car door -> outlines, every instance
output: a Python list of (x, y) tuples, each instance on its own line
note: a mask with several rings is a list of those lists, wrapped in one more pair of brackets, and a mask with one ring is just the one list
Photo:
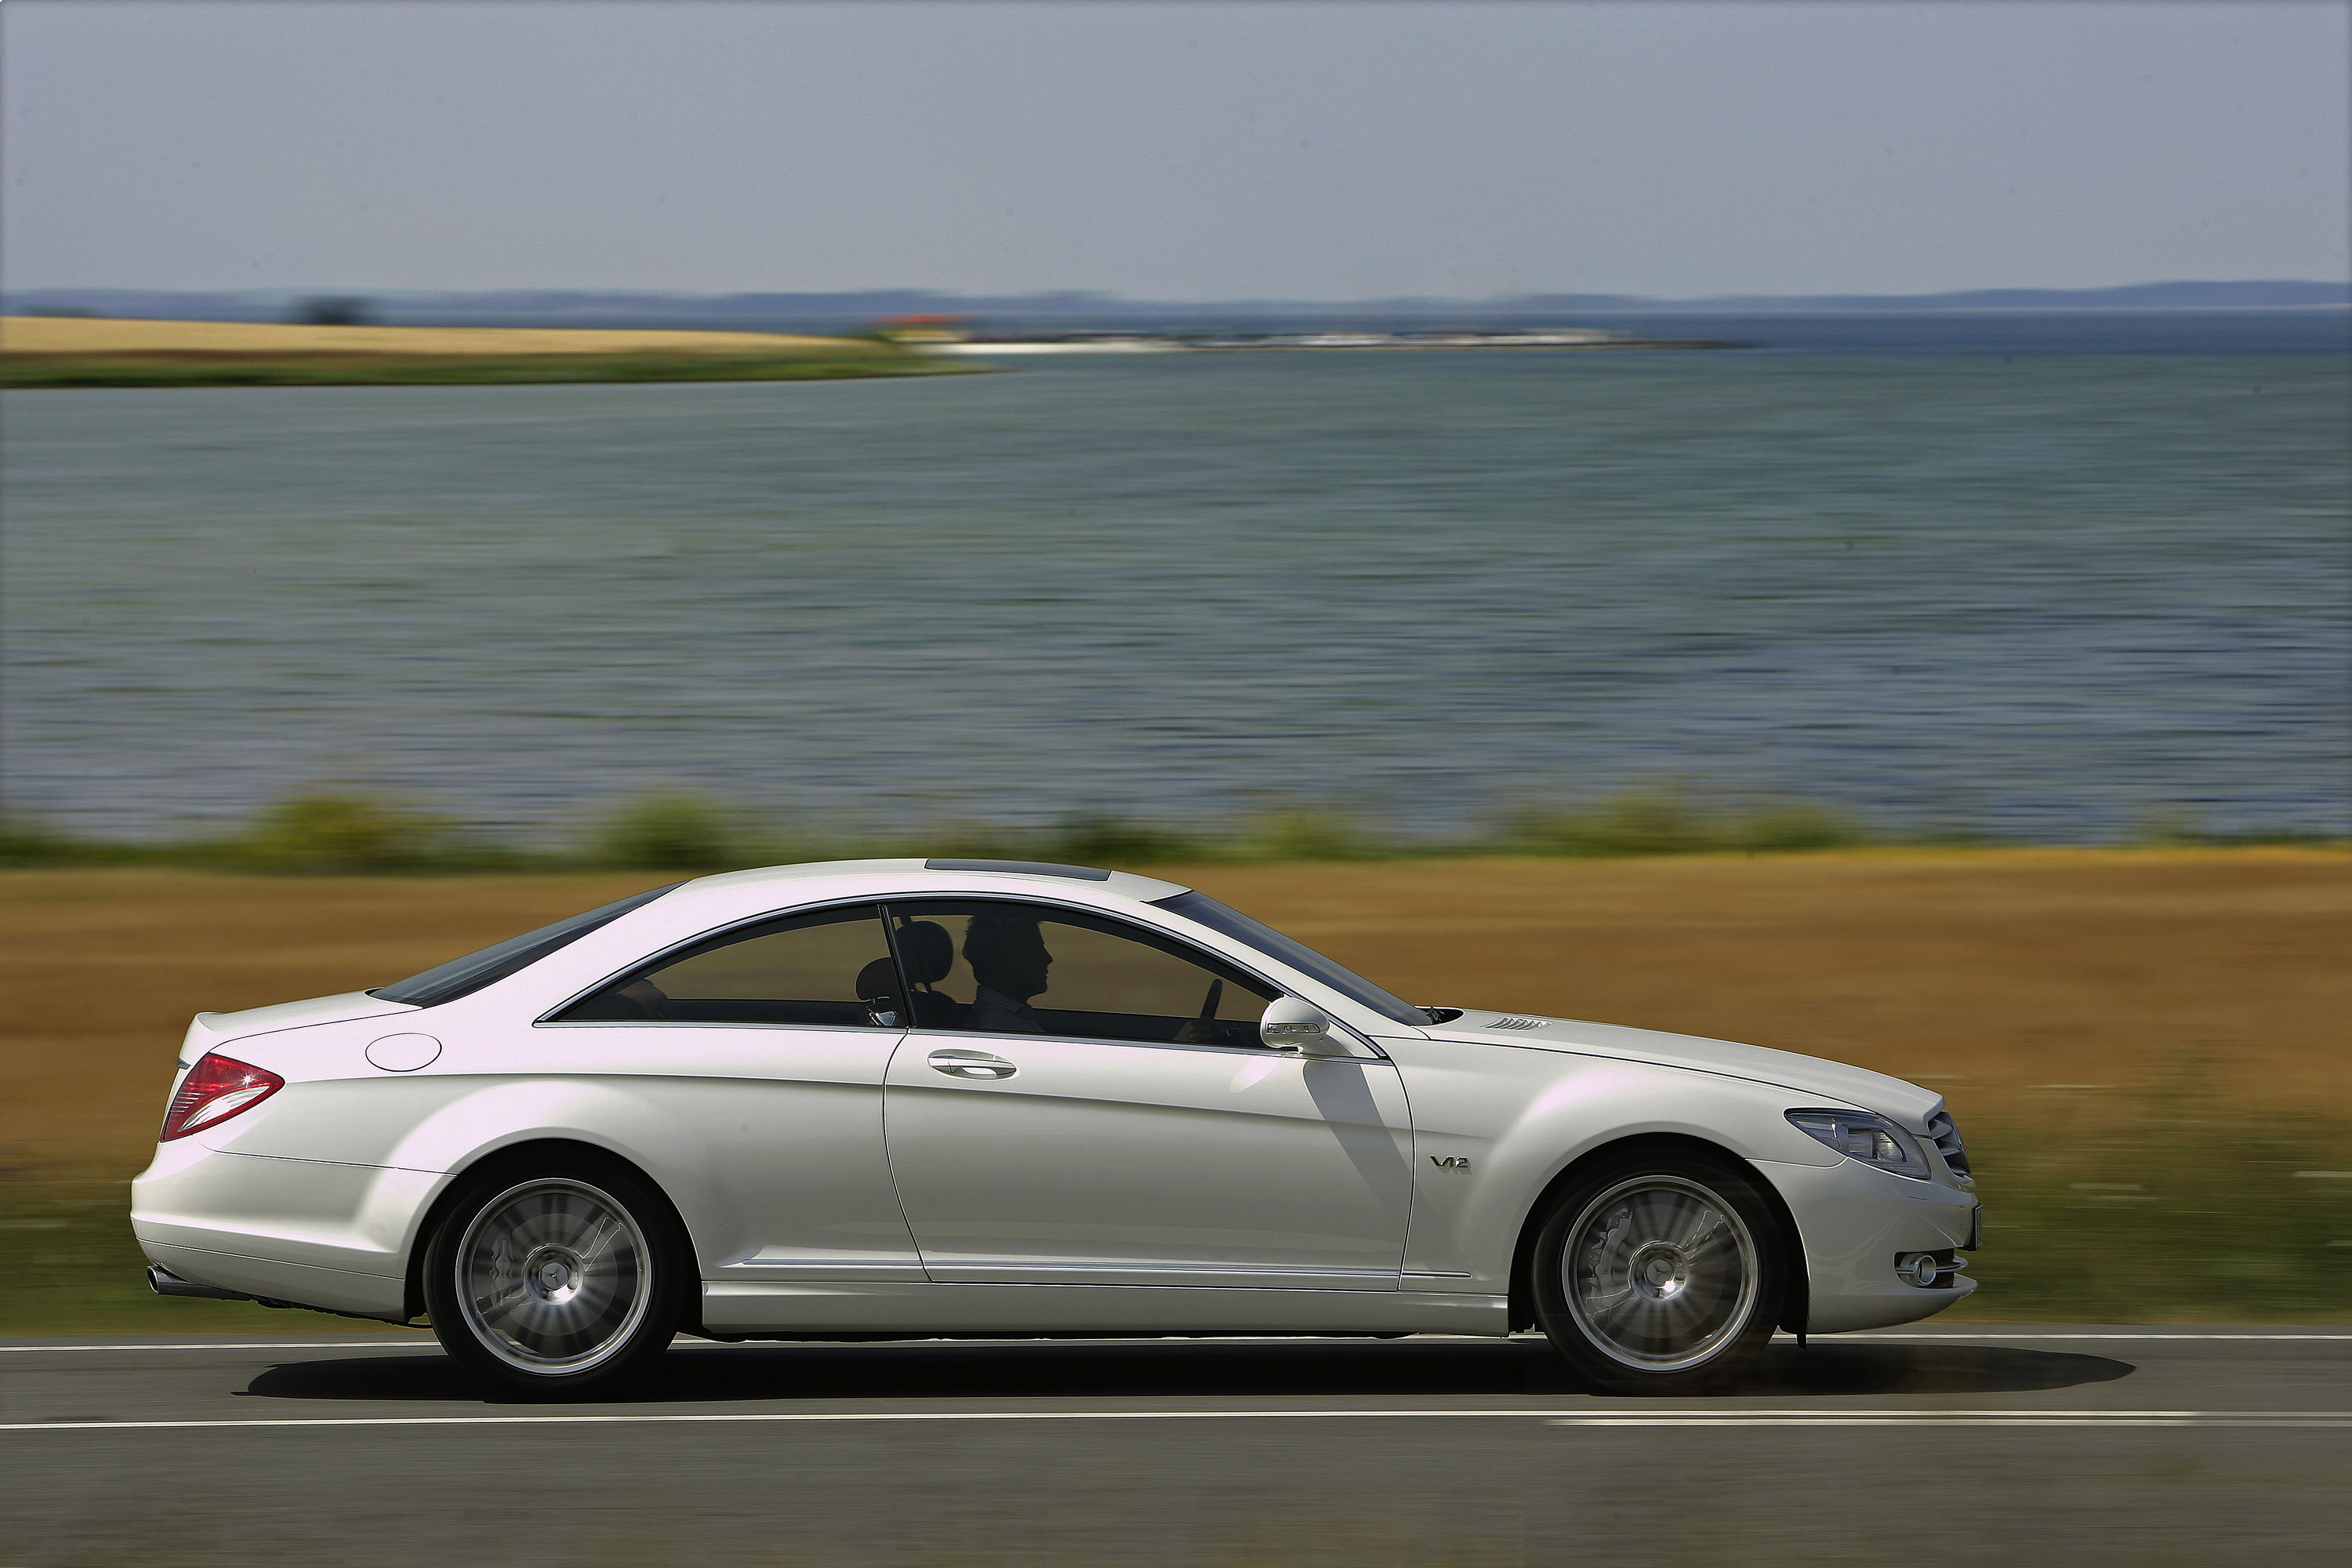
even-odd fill
[(656, 1110), (703, 1159), (712, 1207), (690, 1215), (707, 1273), (752, 1286), (763, 1281), (921, 1279), (920, 1265), (894, 1194), (882, 1139), (882, 1084), (891, 1052), (903, 1035), (897, 980), (878, 908), (871, 903), (809, 910), (747, 922), (657, 955), (553, 1013), (530, 1033), (548, 1070), (626, 1083), (633, 1100)]
[(900, 1200), (929, 1278), (942, 1281), (1395, 1289), (1412, 1193), (1410, 1125), (1396, 1068), (1374, 1052), (1346, 1059), (1313, 1059), (1259, 1047), (1255, 1025), (1275, 989), (1215, 957), (1143, 927), (1060, 906), (993, 900), (933, 900), (890, 904), (892, 933), (910, 989), (912, 1029), (892, 1058), (886, 1091), (886, 1135)]

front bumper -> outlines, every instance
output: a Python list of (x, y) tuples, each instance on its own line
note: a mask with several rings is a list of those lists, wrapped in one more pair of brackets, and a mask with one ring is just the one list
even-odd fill
[(1948, 1184), (1897, 1176), (1847, 1159), (1827, 1167), (1773, 1163), (1760, 1166), (1786, 1200), (1797, 1224), (1810, 1284), (1805, 1332), (1832, 1333), (1895, 1325), (1932, 1316), (1972, 1294), (1977, 1283), (1961, 1274), (1941, 1275), (1935, 1285), (1923, 1288), (1897, 1272), (1900, 1262), (1920, 1253), (1948, 1256), (1974, 1247), (1979, 1220), (1979, 1201), (1972, 1192)]

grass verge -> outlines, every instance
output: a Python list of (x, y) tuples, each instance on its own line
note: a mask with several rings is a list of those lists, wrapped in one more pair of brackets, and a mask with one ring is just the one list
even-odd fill
[(1969, 1269), (1981, 1288), (1956, 1314), (1962, 1320), (2114, 1323), (2352, 1322), (2352, 1126), (2305, 1112), (2219, 1102), (2183, 1087), (2143, 1096), (2117, 1115), (2000, 1124), (1973, 1133), (1969, 1143), (1987, 1214), (1983, 1245)]

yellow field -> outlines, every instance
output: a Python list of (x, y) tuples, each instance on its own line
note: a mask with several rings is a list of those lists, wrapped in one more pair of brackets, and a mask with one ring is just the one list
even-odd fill
[[(2217, 1093), (2352, 1111), (2352, 858), (2336, 849), (1901, 851), (1611, 861), (1502, 859), (1212, 867), (1166, 872), (1292, 932), (1420, 1003), (1489, 1005), (1727, 1037), (1853, 1061), (1945, 1090), (1965, 1121), (2101, 1102), (2198, 1056), (2210, 1060)], [(173, 1050), (189, 1016), (379, 984), (489, 942), (667, 879), (648, 874), (413, 879), (266, 879), (156, 868), (0, 872), (0, 1163), (142, 1165), (161, 1110)]]
[(0, 316), (0, 353), (95, 355), (278, 355), (299, 354), (371, 355), (714, 354), (739, 355), (863, 350), (874, 346), (858, 341), (818, 336), (712, 331), (297, 325), (289, 324)]

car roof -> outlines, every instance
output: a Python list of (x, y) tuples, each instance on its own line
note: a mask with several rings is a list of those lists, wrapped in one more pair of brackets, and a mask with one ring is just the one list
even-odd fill
[(874, 890), (874, 896), (940, 896), (961, 891), (1105, 892), (1137, 901), (1155, 901), (1190, 891), (1186, 886), (1133, 873), (1044, 862), (947, 858), (904, 858), (812, 862), (747, 869), (707, 877), (684, 884), (679, 892), (747, 891), (759, 887), (812, 879), (855, 881), (869, 879), (886, 885)]

